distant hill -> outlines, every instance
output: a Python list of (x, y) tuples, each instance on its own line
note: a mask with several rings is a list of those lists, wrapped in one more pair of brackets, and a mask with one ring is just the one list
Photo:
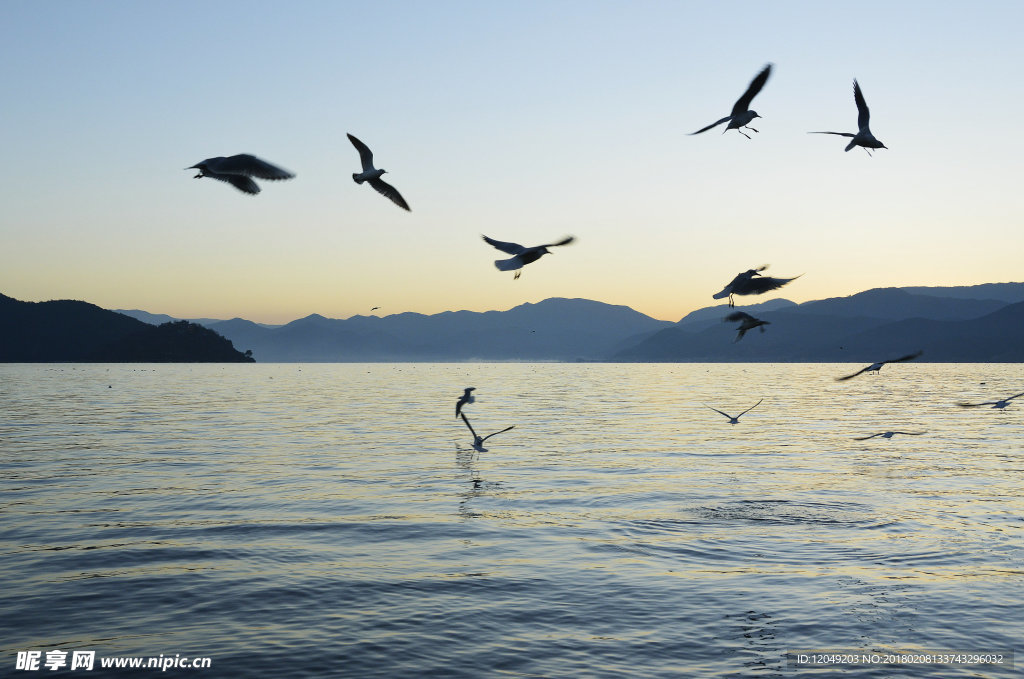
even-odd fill
[(153, 326), (132, 318), (85, 302), (66, 300), (33, 303), (20, 301), (0, 294), (0, 362), (246, 362), (254, 359), (235, 350), (229, 340), (202, 326), (184, 321), (171, 322)]
[(980, 296), (993, 288), (980, 285), (975, 297), (964, 294), (953, 297), (909, 293), (906, 289), (876, 289), (841, 298), (833, 298), (763, 310), (737, 306), (770, 323), (763, 332), (750, 331), (742, 341), (735, 342), (736, 324), (721, 321), (730, 312), (726, 304), (714, 308), (719, 320), (699, 323), (682, 321), (612, 355), (613, 360), (636, 361), (689, 361), (696, 362), (751, 361), (823, 362), (861, 361), (872, 362), (922, 349), (924, 361), (1007, 362), (1024, 361), (1024, 301), (1013, 304)]
[[(974, 286), (878, 288), (851, 295), (796, 304), (781, 297), (735, 308), (770, 322), (763, 333), (754, 329), (736, 343), (736, 326), (722, 321), (730, 309), (724, 304), (694, 310), (676, 323), (654, 319), (630, 308), (582, 299), (552, 298), (495, 312), (450, 311), (431, 315), (408, 312), (379, 317), (357, 315), (347, 319), (331, 319), (316, 313), (280, 326), (261, 325), (238, 317), (230, 320), (201, 319), (201, 323), (235, 345), (249, 349), (258, 360), (272, 362), (429, 361), (707, 361), (872, 362), (922, 349), (926, 361), (1024, 362), (1024, 283), (999, 283)], [(73, 343), (78, 354), (94, 357), (59, 360), (96, 360), (112, 351), (123, 356), (135, 355), (116, 339), (139, 329), (138, 320), (161, 321), (168, 317), (132, 309), (131, 318), (79, 302), (48, 302), (52, 305), (82, 305), (89, 308), (60, 306), (73, 329), (44, 327), (36, 339), (19, 340), (21, 355), (47, 354), (41, 343), (53, 341), (66, 352)], [(179, 342), (188, 339), (183, 327), (162, 330)], [(148, 347), (160, 346), (166, 356), (175, 342), (150, 339)], [(0, 348), (11, 345), (12, 339), (2, 338)], [(127, 358), (131, 360), (180, 360)], [(30, 358), (0, 360), (43, 360)]]
[(579, 299), (552, 298), (535, 304), (523, 304), (506, 311), (451, 311), (429, 315), (408, 312), (381, 317), (356, 315), (348, 319), (331, 319), (315, 314), (276, 328), (266, 328), (242, 319), (218, 322), (208, 326), (240, 345), (251, 348), (260, 361), (422, 361), (499, 360), (564, 361), (603, 359), (622, 347), (624, 341), (669, 326), (671, 322), (657, 320), (626, 307)]

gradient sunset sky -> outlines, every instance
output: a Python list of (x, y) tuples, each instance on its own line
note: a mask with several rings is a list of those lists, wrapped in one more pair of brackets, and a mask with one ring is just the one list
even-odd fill
[[(734, 3), (621, 1), (466, 2), (177, 2), (5, 0), (0, 6), (0, 141), (0, 292), (22, 300), (82, 299), (107, 308), (139, 309), (181, 317), (243, 318), (279, 324), (314, 312), (341, 319), (355, 314), (505, 309), (551, 297), (580, 297), (628, 306), (660, 319), (675, 320), (704, 305), (739, 271), (769, 263), (768, 275), (802, 277), (774, 295), (800, 302), (885, 286), (970, 284), (1024, 280), (1022, 75), (1024, 4), (1017, 2)], [(255, 198), (184, 168), (208, 157), (248, 152), (298, 174), (291, 182), (265, 182)], [(769, 61), (775, 72), (754, 102), (760, 134), (688, 134), (728, 114), (753, 77)], [(484, 243), (480, 234), (533, 246), (573, 234), (579, 240), (528, 266), (518, 281), (492, 265), (502, 254)], [(364, 140), (413, 209), (409, 214), (350, 178), (360, 167), (346, 131)], [(813, 130), (857, 131), (852, 79), (858, 79), (871, 109), (871, 130), (890, 150), (843, 152), (847, 139), (806, 133)]]

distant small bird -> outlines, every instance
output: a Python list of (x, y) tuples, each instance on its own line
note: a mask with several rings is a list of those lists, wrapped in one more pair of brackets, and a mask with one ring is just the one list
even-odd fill
[(380, 309), (379, 305), (374, 307), (372, 307), (370, 311), (372, 312), (373, 311)]
[(487, 448), (483, 448), (483, 443), (489, 438), (495, 435), (505, 432), (514, 428), (514, 425), (505, 428), (499, 431), (490, 434), (484, 437), (480, 437), (475, 431), (470, 423), (463, 413), (461, 416), (466, 425), (474, 436), (473, 448), (479, 452), (487, 452)]
[(745, 410), (738, 415), (734, 417), (722, 411), (712, 407), (705, 404), (704, 405), (710, 409), (724, 416), (729, 420), (729, 424), (739, 424), (739, 418), (754, 408), (762, 402), (763, 398), (755, 404), (749, 408)]
[(859, 130), (857, 134), (827, 131), (808, 132), (818, 134), (829, 134), (853, 138), (844, 150), (849, 151), (856, 146), (862, 147), (871, 156), (869, 149), (887, 148), (884, 144), (875, 138), (869, 128), (870, 112), (858, 83), (854, 78), (854, 97), (858, 110), (858, 126)]
[(915, 353), (906, 355), (898, 358), (874, 363), (852, 374), (835, 379), (838, 381), (847, 380), (866, 372), (878, 372), (885, 364), (912, 360), (920, 356), (923, 352), (919, 350)]
[(475, 402), (475, 397), (471, 392), (475, 390), (474, 386), (473, 387), (465, 388), (464, 393), (457, 402), (455, 411), (456, 417), (460, 417), (463, 406)]
[(521, 273), (520, 269), (530, 263), (534, 262), (544, 255), (550, 253), (548, 247), (562, 246), (570, 244), (575, 240), (573, 236), (569, 236), (558, 242), (539, 246), (527, 247), (514, 243), (495, 240), (483, 235), (483, 239), (489, 244), (501, 251), (514, 255), (511, 259), (495, 260), (495, 266), (502, 271), (517, 270), (514, 279), (518, 279)]
[(293, 178), (294, 174), (249, 154), (240, 154), (228, 157), (217, 157), (209, 158), (185, 169), (198, 169), (199, 173), (194, 178), (208, 177), (227, 182), (244, 192), (253, 195), (258, 194), (261, 190), (252, 177), (268, 180), (281, 180)]
[(877, 433), (869, 436), (861, 437), (855, 437), (853, 440), (861, 441), (879, 437), (890, 439), (896, 434), (907, 435), (920, 435), (925, 432), (914, 432), (892, 431), (885, 431), (887, 432)]
[(386, 171), (382, 169), (376, 169), (373, 164), (373, 153), (365, 144), (351, 134), (347, 134), (348, 138), (359, 153), (363, 172), (352, 174), (352, 178), (357, 184), (361, 184), (365, 181), (380, 194), (386, 197), (399, 207), (411, 212), (409, 205), (395, 188), (380, 178)]
[(769, 291), (777, 289), (800, 277), (786, 278), (761, 277), (760, 272), (766, 269), (767, 265), (754, 269), (750, 269), (735, 276), (733, 280), (723, 288), (720, 292), (713, 295), (713, 299), (720, 299), (728, 297), (730, 307), (734, 307), (734, 295), (759, 295)]
[(768, 63), (751, 82), (744, 94), (735, 102), (730, 115), (691, 134), (696, 135), (711, 129), (724, 122), (729, 122), (723, 134), (730, 129), (735, 129), (749, 139), (751, 138), (740, 128), (745, 127), (757, 133), (759, 131), (749, 126), (749, 123), (761, 116), (749, 108), (753, 99), (761, 90), (770, 76), (772, 64)]
[(959, 406), (964, 407), (976, 407), (990, 405), (996, 409), (1002, 409), (1008, 407), (1011, 400), (1019, 397), (1024, 396), (1024, 392), (1022, 392), (1001, 400), (979, 403), (958, 403)]
[(738, 334), (734, 341), (737, 342), (741, 340), (747, 331), (759, 327), (762, 334), (765, 330), (764, 326), (771, 323), (756, 318), (742, 311), (736, 311), (725, 317), (724, 322), (740, 322), (741, 324), (738, 329)]

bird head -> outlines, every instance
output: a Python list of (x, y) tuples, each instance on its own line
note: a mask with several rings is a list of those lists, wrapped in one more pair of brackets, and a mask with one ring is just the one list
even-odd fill
[(205, 176), (205, 171), (207, 168), (205, 161), (204, 163), (200, 163), (186, 168), (184, 169), (198, 169), (199, 173), (195, 175), (194, 179), (195, 178), (201, 178)]

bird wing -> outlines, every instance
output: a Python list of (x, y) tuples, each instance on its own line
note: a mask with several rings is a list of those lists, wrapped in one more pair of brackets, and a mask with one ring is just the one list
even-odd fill
[(769, 291), (777, 289), (799, 277), (799, 276), (787, 279), (768, 277), (753, 277), (744, 281), (740, 281), (734, 286), (733, 293), (742, 295), (753, 294), (762, 294)]
[(538, 247), (545, 248), (550, 247), (567, 245), (573, 242), (576, 239), (572, 236), (569, 236), (558, 242), (544, 245)]
[(733, 116), (730, 115), (723, 118), (714, 123), (707, 126), (695, 132), (689, 133), (689, 137), (690, 136), (702, 133), (715, 127), (723, 123), (731, 120)]
[(860, 130), (866, 129), (869, 124), (870, 112), (856, 78), (854, 81), (854, 97), (858, 110), (858, 126)]
[(363, 142), (349, 133), (347, 133), (347, 137), (359, 153), (362, 167), (364, 172), (369, 172), (375, 170), (373, 163), (373, 152)]
[(828, 131), (815, 131), (807, 133), (811, 134), (829, 134), (847, 137), (855, 137), (856, 135), (852, 133), (848, 133)]
[(1014, 395), (1002, 400), (1008, 401), (1017, 398), (1021, 396), (1024, 396), (1024, 392), (1022, 392), (1015, 395)]
[(460, 413), (459, 414), (468, 428), (473, 435), (475, 441), (478, 437), (477, 434), (464, 414)]
[(260, 193), (261, 189), (252, 179), (246, 176), (238, 174), (222, 174), (218, 172), (213, 172), (209, 170), (204, 170), (204, 176), (230, 183), (238, 189), (248, 194), (253, 195)]
[(483, 235), (483, 239), (489, 244), (498, 249), (509, 254), (516, 255), (520, 254), (527, 249), (523, 246), (515, 243), (498, 241)]
[(734, 419), (733, 417), (726, 413), (713, 407), (704, 405), (714, 411), (724, 416), (729, 419)]
[(751, 321), (756, 320), (750, 315), (742, 311), (736, 311), (731, 313), (724, 318), (722, 322), (738, 322), (750, 319)]
[(858, 440), (858, 441), (871, 439), (877, 437), (884, 435), (880, 433), (877, 434), (874, 434), (869, 436), (861, 437), (855, 437), (854, 440)]
[(492, 436), (505, 432), (514, 428), (514, 424), (502, 430), (492, 433), (487, 436), (482, 438), (480, 441), (481, 444)]
[(213, 165), (214, 170), (218, 173), (251, 177), (255, 177), (267, 180), (280, 180), (294, 178), (294, 174), (249, 154), (241, 154), (224, 158)]
[(898, 358), (885, 361), (882, 363), (890, 363), (901, 362), (905, 361), (912, 360), (920, 356), (924, 352), (920, 350), (914, 353), (906, 355)]
[(399, 207), (407, 211), (412, 211), (407, 203), (398, 191), (391, 185), (379, 178), (367, 180), (368, 182), (377, 192), (386, 197)]
[(977, 407), (987, 405), (993, 405), (998, 402), (971, 403), (960, 402), (956, 405), (963, 407)]
[(897, 431), (892, 432), (895, 434), (908, 435), (921, 435), (925, 432), (911, 432)]
[(741, 417), (748, 412), (759, 405), (763, 400), (763, 397), (762, 399), (752, 406), (738, 415), (737, 418)]
[(736, 101), (732, 110), (732, 116), (735, 116), (748, 110), (753, 99), (760, 91), (767, 81), (771, 71), (772, 65), (768, 64), (751, 82), (744, 94)]
[(511, 258), (502, 260), (495, 260), (494, 263), (497, 268), (502, 271), (507, 271), (516, 270), (522, 268), (525, 264), (522, 258), (518, 255)]
[(855, 373), (842, 377), (836, 378), (836, 381), (842, 381), (850, 379), (859, 375), (868, 370), (871, 366), (863, 368)]

